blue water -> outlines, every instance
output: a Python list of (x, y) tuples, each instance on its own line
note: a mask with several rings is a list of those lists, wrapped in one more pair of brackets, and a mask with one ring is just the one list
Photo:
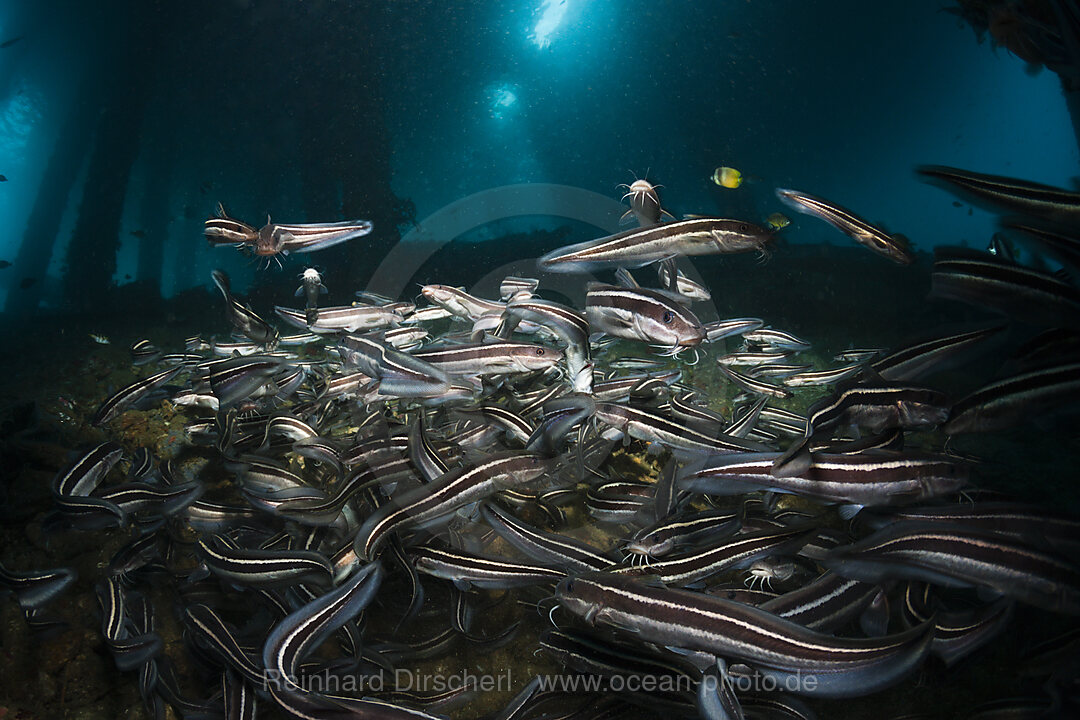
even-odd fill
[[(211, 53), (198, 64), (165, 63), (154, 71), (154, 90), (126, 197), (116, 283), (137, 281), (138, 209), (152, 158), (171, 152), (172, 186), (162, 291), (172, 296), (193, 282), (207, 286), (210, 267), (231, 269), (241, 290), (251, 275), (245, 260), (224, 249), (211, 250), (199, 239), (200, 227), (218, 200), (256, 225), (267, 212), (284, 222), (341, 219), (304, 217), (299, 168), (303, 132), (298, 85), (320, 74), (326, 61), (348, 65), (359, 88), (378, 87), (388, 130), (393, 191), (414, 203), (419, 220), (470, 194), (513, 183), (557, 183), (620, 199), (619, 184), (648, 175), (672, 213), (721, 213), (759, 221), (778, 209), (774, 187), (793, 187), (834, 199), (926, 248), (943, 243), (983, 245), (994, 230), (994, 216), (953, 206), (953, 197), (916, 179), (912, 167), (926, 162), (1071, 186), (1080, 169), (1076, 141), (1055, 74), (1045, 70), (1032, 76), (1019, 58), (978, 38), (941, 0), (808, 3), (791, 0), (676, 4), (558, 1), (468, 3), (448, 10), (439, 2), (397, 2), (380, 15), (378, 38), (356, 27), (357, 42), (374, 44), (379, 63), (364, 65), (354, 46), (312, 48), (319, 24), (363, 16), (362, 4), (318, 2), (287, 9), (273, 2), (191, 3), (191, 38), (163, 36), (162, 43), (191, 43), (191, 55)], [(23, 39), (0, 51), (0, 170), (10, 181), (0, 184), (0, 258), (13, 262), (60, 127), (94, 57), (114, 40), (126, 3), (105, 3), (98, 12), (75, 2), (9, 2), (0, 3), (0, 37)], [(65, 208), (42, 303), (52, 304), (83, 188), (76, 184)], [(350, 133), (350, 110), (330, 96), (319, 98), (315, 109), (331, 133)], [(190, 101), (200, 84), (266, 101), (203, 106)], [(794, 242), (842, 241), (823, 223), (801, 217), (788, 238)], [(720, 164), (740, 169), (748, 181), (736, 191), (719, 188), (708, 179)], [(0, 272), (0, 304), (21, 278), (16, 267)], [(232, 35), (260, 38), (239, 53), (227, 47)], [(277, 198), (273, 203), (250, 201), (270, 183)], [(268, 154), (278, 171), (268, 180), (259, 163)], [(197, 265), (177, 281), (175, 264)]]

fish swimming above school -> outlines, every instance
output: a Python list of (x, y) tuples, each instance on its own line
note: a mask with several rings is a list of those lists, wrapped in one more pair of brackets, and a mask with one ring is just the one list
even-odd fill
[(1080, 717), (1080, 485), (1080, 172), (1080, 117), (1068, 92), (1080, 75), (1080, 12), (1054, 0), (846, 3), (681, 3), (656, 6), (559, 0), (493, 3), (65, 3), (43, 0), (0, 11), (0, 165), (2, 331), (0, 387), (0, 716), (15, 718), (233, 718), (511, 720), (626, 718), (928, 720)]

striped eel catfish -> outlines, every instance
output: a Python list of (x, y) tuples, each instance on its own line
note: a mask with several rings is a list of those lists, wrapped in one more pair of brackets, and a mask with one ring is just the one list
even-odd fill
[(445, 458), (436, 448), (427, 432), (424, 414), (420, 413), (409, 428), (407, 452), (409, 460), (418, 472), (422, 482), (427, 483), (434, 481), (449, 471), (453, 463), (449, 457)]
[(744, 568), (757, 559), (775, 554), (789, 554), (797, 551), (816, 530), (808, 530), (805, 526), (748, 533), (723, 540), (720, 544), (706, 547), (687, 554), (663, 559), (646, 564), (625, 566), (609, 571), (614, 574), (633, 576), (655, 576), (667, 585), (688, 585), (726, 570)]
[(513, 298), (507, 302), (504, 312), (504, 319), (507, 329), (520, 327), (521, 321), (528, 321), (547, 327), (557, 336), (569, 345), (568, 354), (577, 354), (581, 361), (587, 360), (589, 353), (589, 326), (582, 313), (565, 305), (542, 299), (534, 296), (522, 294)]
[(306, 312), (275, 305), (275, 313), (284, 320), (295, 327), (309, 330), (314, 333), (324, 334), (370, 330), (396, 325), (404, 319), (397, 306), (374, 306), (359, 305), (320, 308), (316, 320), (309, 323)]
[(499, 315), (504, 311), (506, 304), (502, 302), (489, 300), (471, 295), (461, 288), (437, 284), (430, 284), (421, 287), (421, 294), (430, 302), (445, 309), (454, 316), (475, 321), (486, 315)]
[(223, 703), (224, 717), (229, 718), (238, 718), (245, 720), (257, 718), (258, 708), (258, 697), (252, 684), (231, 668), (226, 668), (221, 675), (221, 692)]
[(620, 357), (605, 363), (608, 370), (653, 371), (664, 368), (667, 363), (664, 359), (654, 358)]
[(409, 325), (435, 321), (455, 316), (450, 311), (443, 307), (438, 305), (432, 305), (417, 309), (407, 315), (403, 321), (403, 325)]
[(185, 607), (183, 620), (186, 628), (198, 641), (200, 645), (206, 647), (215, 657), (241, 675), (250, 683), (257, 686), (262, 684), (266, 679), (264, 670), (241, 645), (229, 627), (214, 609), (199, 603)]
[(115, 504), (128, 515), (139, 513), (166, 516), (172, 516), (197, 500), (202, 494), (204, 489), (201, 483), (194, 481), (186, 483), (166, 486), (144, 482), (130, 482), (109, 487), (98, 494), (101, 499)]
[(592, 392), (592, 372), (589, 363), (590, 353), (589, 338), (590, 330), (588, 322), (583, 314), (570, 307), (522, 293), (507, 302), (499, 337), (508, 337), (512, 329), (520, 325), (520, 321), (530, 321), (547, 328), (567, 345), (565, 352), (568, 372), (575, 385), (575, 390), (582, 392)]
[(875, 434), (891, 428), (909, 429), (935, 426), (944, 422), (948, 418), (950, 405), (946, 396), (939, 391), (919, 386), (896, 383), (886, 383), (875, 385), (856, 385), (842, 390), (810, 406), (805, 438), (794, 443), (773, 462), (772, 474), (777, 477), (794, 476), (804, 472), (812, 465), (809, 450), (810, 442), (818, 432), (847, 423), (868, 429)]
[(319, 313), (318, 307), (320, 294), (327, 294), (329, 289), (324, 285), (320, 271), (314, 267), (308, 267), (300, 274), (301, 284), (294, 293), (294, 297), (303, 297), (305, 301), (305, 317), (309, 326), (317, 321)]
[(627, 223), (632, 218), (636, 220), (642, 228), (657, 224), (664, 218), (673, 219), (671, 214), (661, 209), (657, 189), (661, 186), (655, 186), (646, 179), (636, 179), (632, 184), (620, 184), (618, 188), (626, 188), (627, 192), (621, 197), (622, 201), (630, 197), (630, 208), (620, 218), (620, 225)]
[(838, 638), (819, 633), (755, 607), (686, 590), (672, 589), (635, 579), (596, 571), (563, 580), (555, 590), (559, 605), (591, 626), (606, 627), (630, 634), (637, 641), (705, 653), (734, 662), (748, 664), (792, 692), (829, 697), (846, 697), (868, 694), (897, 683), (915, 669), (927, 655), (932, 637), (933, 626), (930, 622), (905, 632), (874, 639)]
[(666, 518), (637, 532), (622, 546), (632, 562), (635, 555), (658, 557), (666, 555), (676, 548), (690, 545), (698, 541), (729, 536), (738, 530), (741, 524), (741, 520), (738, 514), (724, 510), (708, 510), (690, 514)]
[(91, 421), (92, 425), (99, 427), (114, 419), (126, 410), (137, 405), (149, 397), (152, 392), (178, 375), (180, 371), (186, 369), (184, 366), (176, 366), (156, 374), (137, 380), (121, 389), (105, 400), (96, 412)]
[(676, 356), (681, 348), (699, 345), (706, 337), (706, 331), (702, 323), (690, 310), (659, 292), (642, 289), (632, 289), (611, 285), (593, 283), (588, 286), (585, 304), (586, 317), (592, 330), (617, 337), (645, 342), (669, 349), (667, 354)]
[(506, 589), (547, 583), (554, 584), (566, 577), (566, 572), (554, 568), (493, 557), (484, 557), (471, 553), (439, 547), (423, 546), (408, 550), (408, 555), (419, 572), (452, 581), (457, 586), (469, 586), (486, 589)]
[(863, 612), (882, 588), (875, 584), (846, 578), (828, 571), (801, 588), (793, 590), (778, 597), (767, 600), (758, 606), (762, 609), (820, 632), (832, 632), (840, 628)]
[(931, 594), (931, 585), (923, 582), (909, 581), (904, 588), (900, 605), (901, 615), (908, 625), (918, 624), (933, 618), (935, 625), (935, 631), (931, 652), (941, 658), (950, 667), (991, 640), (1005, 628), (1011, 618), (1014, 603), (1009, 597), (1002, 597), (984, 606), (962, 610), (934, 610), (935, 600)]
[(242, 548), (220, 535), (202, 537), (197, 544), (197, 554), (212, 573), (233, 583), (263, 587), (286, 587), (300, 582), (325, 583), (329, 582), (332, 571), (329, 561), (319, 553), (302, 550), (278, 550)]
[(87, 452), (54, 479), (52, 488), (54, 501), (66, 519), (81, 528), (86, 529), (126, 525), (127, 513), (116, 503), (91, 495), (120, 460), (124, 449), (116, 442), (106, 441)]
[(958, 491), (968, 483), (969, 470), (966, 465), (949, 456), (921, 453), (876, 451), (853, 455), (815, 453), (807, 470), (793, 476), (775, 477), (770, 472), (779, 453), (746, 453), (711, 456), (690, 464), (682, 469), (678, 482), (682, 488), (696, 492), (717, 495), (736, 494), (764, 490), (798, 495), (826, 503), (849, 503), (861, 506), (883, 506), (909, 504)]
[(274, 375), (287, 368), (282, 358), (266, 355), (249, 355), (228, 358), (214, 363), (209, 370), (209, 382), (212, 393), (218, 400), (221, 409), (227, 409), (247, 398), (268, 383)]
[(785, 350), (777, 350), (775, 351), (763, 352), (759, 351), (730, 353), (717, 358), (718, 364), (722, 366), (745, 366), (756, 367), (762, 365), (779, 364), (785, 362), (790, 356), (792, 352)]
[(378, 394), (399, 397), (424, 397), (441, 395), (451, 389), (450, 377), (445, 371), (409, 354), (395, 349), (373, 338), (367, 337), (350, 336), (345, 339), (345, 350), (342, 354), (347, 363), (358, 366), (361, 371), (379, 380)]
[(1032, 238), (1047, 248), (1050, 254), (1065, 264), (1075, 268), (1080, 267), (1080, 241), (1075, 232), (1059, 232), (1014, 218), (1007, 218), (1002, 221), (1003, 227), (1020, 232), (1027, 237)]
[(499, 287), (500, 297), (503, 301), (507, 301), (516, 296), (531, 296), (537, 289), (540, 283), (539, 279), (515, 276), (507, 276), (501, 282)]
[(1080, 290), (1050, 274), (1007, 262), (990, 254), (965, 248), (939, 247), (935, 249), (935, 259), (931, 276), (931, 297), (955, 300), (994, 311), (1032, 323), (1075, 328), (1080, 324)]
[(910, 265), (914, 259), (907, 238), (902, 235), (891, 234), (869, 223), (845, 208), (818, 197), (793, 190), (778, 188), (776, 193), (781, 202), (797, 212), (813, 216), (823, 220), (868, 249), (901, 265)]
[(512, 437), (523, 444), (527, 443), (535, 430), (532, 424), (511, 410), (498, 405), (491, 404), (472, 407), (455, 408), (451, 410), (452, 416), (462, 418), (483, 425), (490, 425), (504, 432), (508, 438)]
[(981, 586), (1040, 608), (1072, 615), (1080, 614), (1080, 569), (1075, 562), (1008, 537), (955, 525), (897, 522), (851, 545), (837, 547), (824, 554), (820, 561), (822, 565), (844, 576), (871, 582), (894, 578), (920, 580), (953, 587)]
[(1080, 354), (1080, 332), (1067, 328), (1051, 328), (1039, 333), (1022, 344), (1012, 352), (1007, 367), (1020, 371), (1024, 371), (1049, 365), (1053, 361), (1061, 361), (1073, 358)]
[(218, 202), (216, 216), (207, 219), (204, 223), (204, 235), (210, 245), (233, 245), (240, 249), (253, 245), (258, 236), (258, 230), (252, 226), (228, 216), (222, 204)]
[(129, 591), (120, 577), (106, 577), (95, 585), (102, 616), (101, 633), (112, 654), (118, 669), (122, 671), (135, 670), (163, 652), (163, 642), (160, 636), (150, 629), (149, 608), (142, 594), (135, 591)]
[[(262, 349), (262, 345), (250, 341), (242, 342), (231, 342), (213, 341), (211, 344), (211, 352), (215, 355), (223, 357), (229, 357), (235, 355), (250, 355)], [(191, 355), (198, 364), (203, 358), (198, 355)]]
[(655, 442), (669, 448), (678, 456), (683, 457), (714, 453), (735, 452), (763, 452), (769, 449), (764, 445), (718, 432), (705, 433), (693, 427), (680, 424), (653, 412), (617, 403), (595, 402), (593, 415), (599, 421), (633, 438), (649, 442)]
[(655, 503), (654, 495), (657, 488), (654, 484), (630, 481), (611, 481), (588, 487), (586, 494), (585, 507), (591, 517), (599, 521), (615, 523), (634, 523), (647, 512)]
[(900, 521), (911, 521), (957, 525), (1013, 537), (1021, 541), (1052, 547), (1063, 554), (1069, 555), (1080, 554), (1080, 518), (1060, 510), (1041, 505), (998, 501), (897, 508), (881, 513), (865, 513), (859, 518), (866, 521), (875, 529)]
[(12, 593), (20, 607), (25, 611), (33, 610), (42, 608), (66, 590), (76, 580), (76, 570), (67, 568), (61, 568), (23, 572), (13, 572), (0, 564), (0, 592), (6, 591)]
[(781, 380), (786, 387), (799, 387), (831, 385), (845, 381), (858, 376), (863, 370), (863, 363), (853, 363), (844, 366), (823, 370), (805, 370), (788, 375)]
[(535, 453), (507, 452), (493, 455), (468, 467), (454, 469), (431, 483), (398, 494), (366, 519), (357, 532), (353, 548), (357, 559), (371, 559), (377, 553), (389, 532), (407, 525), (423, 524), (445, 515), (460, 507), (483, 499), (502, 489), (524, 488), (532, 484), (549, 470), (550, 462), (544, 457)]
[(831, 428), (846, 422), (866, 428), (875, 433), (895, 427), (906, 429), (935, 426), (946, 419), (949, 406), (948, 398), (939, 391), (924, 387), (895, 383), (889, 383), (872, 386), (864, 385), (847, 388), (811, 407), (808, 426), (812, 432)]
[(681, 378), (681, 370), (640, 373), (632, 375), (610, 378), (606, 380), (599, 380), (594, 383), (592, 395), (598, 401), (625, 402), (631, 397), (641, 395), (670, 386)]
[(1080, 363), (1072, 362), (1023, 373), (991, 383), (957, 402), (943, 428), (949, 435), (976, 432), (988, 432), (1007, 428), (1033, 416), (1043, 414), (1074, 402), (1080, 397)]
[(421, 346), (424, 340), (428, 338), (430, 333), (421, 327), (397, 327), (384, 330), (382, 336), (384, 342), (397, 349), (408, 352)]
[(1006, 326), (1000, 324), (967, 332), (938, 337), (906, 346), (870, 363), (870, 369), (887, 381), (909, 381), (917, 379), (930, 372), (941, 370), (950, 365), (955, 358), (974, 346), (1004, 330)]
[(278, 331), (270, 325), (258, 315), (247, 305), (242, 304), (232, 295), (229, 277), (225, 272), (219, 269), (214, 269), (211, 274), (213, 281), (223, 295), (226, 303), (228, 317), (234, 328), (254, 342), (265, 345), (271, 348), (277, 344), (279, 337)]
[(137, 366), (151, 363), (156, 361), (162, 357), (163, 351), (146, 339), (141, 339), (132, 344), (129, 350), (133, 364)]
[(55, 495), (64, 497), (79, 496), (87, 496), (97, 488), (105, 477), (119, 462), (123, 455), (123, 448), (118, 442), (106, 441), (89, 450), (54, 479), (53, 490)]
[(772, 235), (768, 230), (748, 222), (730, 219), (706, 217), (684, 220), (628, 230), (598, 239), (559, 248), (544, 255), (536, 262), (541, 269), (551, 272), (582, 273), (618, 267), (637, 268), (671, 257), (737, 253), (751, 251), (763, 252)]
[(324, 526), (337, 524), (346, 503), (359, 493), (376, 486), (393, 482), (401, 476), (408, 477), (408, 465), (403, 459), (391, 464), (382, 465), (374, 468), (363, 466), (353, 471), (335, 486), (336, 493), (330, 498), (316, 497), (296, 497), (295, 492), (290, 493), (291, 497), (276, 507), (274, 513), (304, 525)]
[(705, 325), (706, 335), (706, 342), (716, 342), (725, 338), (746, 333), (762, 327), (765, 323), (759, 318), (733, 318), (731, 319), (714, 321)]
[(696, 425), (703, 428), (722, 428), (727, 425), (727, 420), (719, 413), (706, 407), (696, 404), (694, 394), (690, 392), (682, 392), (673, 396), (669, 402), (669, 411), (675, 420), (688, 424)]
[[(662, 262), (656, 266), (659, 281), (662, 287), (670, 288), (674, 286), (675, 291), (682, 299), (693, 302), (702, 302), (710, 300), (712, 296), (707, 288), (688, 277), (674, 265), (674, 260)], [(673, 271), (675, 275), (674, 280), (672, 276)]]
[(853, 348), (836, 353), (833, 357), (833, 360), (839, 362), (868, 362), (883, 355), (887, 350), (884, 348)]
[(1072, 192), (1046, 185), (1008, 177), (984, 174), (943, 166), (924, 166), (917, 169), (918, 173), (931, 183), (995, 210), (1004, 210), (1051, 221), (1071, 229), (1080, 228), (1080, 193)]
[(452, 375), (475, 376), (549, 370), (562, 360), (563, 353), (557, 349), (537, 344), (505, 341), (449, 345), (426, 349), (413, 353), (413, 357)]
[(204, 222), (204, 235), (212, 245), (232, 244), (242, 250), (249, 249), (257, 256), (270, 257), (291, 252), (302, 253), (324, 249), (370, 233), (374, 226), (369, 220), (352, 220), (328, 223), (288, 224), (272, 224), (268, 215), (266, 225), (257, 230), (252, 226), (229, 217), (219, 202), (216, 216)]
[(769, 327), (763, 327), (758, 329), (743, 333), (744, 340), (754, 345), (767, 348), (771, 351), (804, 352), (811, 349), (811, 343), (788, 332)]
[(783, 398), (790, 398), (792, 393), (784, 388), (773, 385), (742, 374), (723, 364), (719, 364), (718, 367), (721, 373), (736, 386), (749, 393), (770, 397)]
[[(729, 434), (736, 437), (749, 437), (752, 433), (756, 433), (760, 436), (763, 431), (773, 432), (776, 428), (766, 428), (764, 423), (758, 423), (763, 418), (762, 414), (769, 397), (762, 395), (752, 402), (746, 402), (739, 406), (733, 414), (731, 423), (724, 430)], [(797, 433), (788, 433), (790, 434), (801, 435), (805, 428)]]
[(264, 644), (262, 658), (267, 677), (266, 688), (272, 697), (289, 716), (301, 718), (367, 718), (371, 720), (436, 720), (435, 716), (366, 697), (360, 700), (319, 694), (308, 690), (297, 683), (297, 673), (303, 660), (336, 630), (358, 614), (373, 600), (382, 582), (384, 571), (379, 563), (372, 563), (358, 570), (333, 590), (300, 607), (276, 625)]
[(531, 558), (545, 565), (558, 567), (570, 572), (605, 569), (613, 565), (615, 561), (600, 551), (577, 539), (540, 530), (520, 520), (498, 505), (490, 502), (481, 505), (481, 512), (485, 520), (500, 537)]

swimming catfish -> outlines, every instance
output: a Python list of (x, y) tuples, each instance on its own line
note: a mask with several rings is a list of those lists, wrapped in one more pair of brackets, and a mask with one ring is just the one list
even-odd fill
[(323, 282), (321, 275), (315, 267), (308, 267), (301, 275), (301, 284), (295, 292), (295, 297), (305, 297), (305, 315), (308, 326), (314, 324), (318, 318), (318, 303), (319, 295), (329, 293)]
[(212, 245), (231, 244), (242, 250), (251, 250), (255, 255), (270, 258), (293, 252), (308, 252), (324, 249), (370, 233), (374, 227), (369, 220), (354, 220), (331, 223), (293, 224), (272, 224), (268, 215), (266, 225), (257, 230), (252, 226), (230, 217), (225, 213), (223, 206), (219, 203), (216, 217), (206, 220), (204, 224), (204, 235)]

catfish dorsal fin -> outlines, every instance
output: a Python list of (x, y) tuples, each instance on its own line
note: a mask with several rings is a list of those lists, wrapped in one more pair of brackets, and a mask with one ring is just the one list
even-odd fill
[(673, 257), (669, 257), (661, 260), (661, 266), (666, 275), (663, 279), (666, 284), (666, 290), (677, 294), (677, 289), (678, 271), (676, 263)]
[(639, 284), (629, 271), (626, 268), (620, 267), (615, 271), (616, 282), (623, 287), (633, 289), (640, 288)]

